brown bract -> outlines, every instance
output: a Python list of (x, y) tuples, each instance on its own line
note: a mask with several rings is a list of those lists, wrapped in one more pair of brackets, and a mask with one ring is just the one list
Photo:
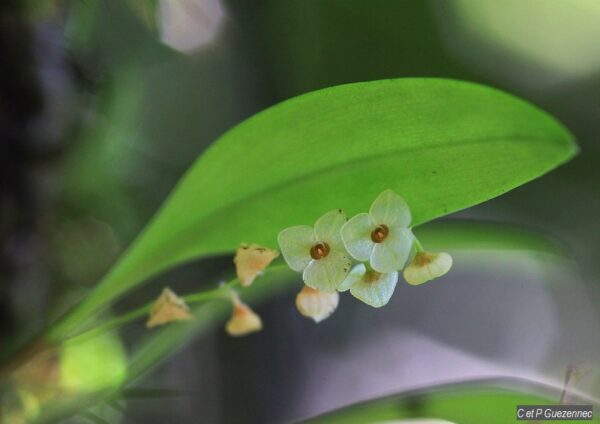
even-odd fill
[(236, 253), (234, 260), (236, 267), (237, 276), (241, 285), (245, 287), (251, 285), (254, 280), (279, 254), (277, 251), (253, 244), (249, 245), (245, 244), (241, 244)]
[(258, 315), (248, 306), (240, 301), (237, 295), (234, 300), (234, 307), (232, 315), (226, 325), (226, 330), (229, 335), (237, 337), (242, 336), (262, 330), (262, 321)]
[(188, 307), (182, 298), (178, 297), (169, 287), (163, 289), (163, 291), (152, 307), (146, 326), (150, 328), (170, 322), (175, 321), (190, 320), (194, 318), (193, 314), (191, 314)]

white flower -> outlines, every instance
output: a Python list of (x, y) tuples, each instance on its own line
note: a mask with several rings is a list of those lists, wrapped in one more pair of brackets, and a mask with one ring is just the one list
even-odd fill
[(386, 305), (389, 301), (393, 293), (397, 283), (398, 277), (398, 272), (383, 273), (373, 270), (368, 270), (364, 264), (357, 264), (350, 272), (338, 289), (340, 291), (350, 290), (351, 294), (358, 299), (369, 305), (377, 308)]
[(405, 280), (412, 285), (418, 285), (426, 282), (438, 277), (442, 276), (448, 272), (452, 266), (453, 261), (451, 256), (447, 253), (443, 252), (439, 253), (432, 253), (424, 251), (420, 251), (415, 256), (409, 265), (405, 269), (403, 273)]
[(296, 226), (285, 229), (278, 234), (278, 241), (282, 255), (290, 268), (298, 272), (303, 272), (303, 280), (309, 287), (327, 292), (334, 292), (344, 279), (350, 270), (351, 261), (346, 252), (340, 234), (340, 229), (347, 219), (342, 210), (338, 209), (327, 213), (317, 220), (313, 228), (309, 226)]
[(318, 290), (305, 285), (296, 297), (296, 306), (299, 312), (304, 316), (313, 319), (317, 324), (330, 316), (334, 312), (338, 305), (339, 301), (339, 294), (336, 292), (329, 293)]
[(260, 318), (250, 307), (243, 303), (241, 301), (236, 293), (232, 293), (233, 311), (232, 315), (226, 325), (226, 330), (229, 335), (234, 336), (242, 336), (262, 330), (262, 322)]
[(410, 253), (413, 244), (414, 236), (409, 228), (411, 217), (409, 207), (401, 197), (391, 190), (386, 190), (377, 197), (371, 207), (369, 213), (362, 213), (355, 216), (342, 226), (341, 233), (345, 247), (352, 257), (361, 262), (368, 261), (374, 270), (384, 273), (395, 271), (402, 269)]

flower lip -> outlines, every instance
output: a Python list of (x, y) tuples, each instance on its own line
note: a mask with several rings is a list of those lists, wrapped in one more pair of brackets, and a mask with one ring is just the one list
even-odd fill
[(378, 226), (371, 232), (371, 240), (375, 243), (380, 243), (384, 241), (387, 237), (389, 233), (389, 228), (384, 224), (382, 224)]
[(392, 296), (398, 280), (398, 272), (382, 273), (369, 269), (362, 262), (353, 268), (347, 277), (339, 288), (339, 292), (349, 290), (354, 297), (371, 306), (378, 308), (384, 306), (388, 303)]
[(452, 267), (452, 257), (446, 252), (434, 253), (424, 251), (420, 251), (415, 256), (409, 266), (405, 267), (403, 274), (406, 281), (412, 285), (418, 285), (442, 276), (446, 274)]
[(437, 255), (435, 255), (425, 251), (418, 252), (414, 259), (415, 264), (421, 267), (428, 265), (436, 259)]
[(330, 250), (329, 246), (327, 243), (324, 242), (316, 244), (310, 248), (310, 255), (312, 259), (317, 260), (321, 259), (325, 257), (329, 254)]
[(362, 281), (366, 283), (373, 283), (378, 282), (382, 275), (383, 274), (374, 270), (367, 270), (363, 276)]

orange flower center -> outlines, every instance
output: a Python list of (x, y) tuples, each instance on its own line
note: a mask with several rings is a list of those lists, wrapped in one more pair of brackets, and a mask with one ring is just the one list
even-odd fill
[(371, 240), (376, 243), (380, 243), (384, 241), (387, 237), (389, 233), (389, 230), (387, 226), (382, 224), (378, 226), (372, 231), (371, 236)]
[(310, 251), (310, 255), (312, 259), (317, 260), (327, 256), (329, 253), (330, 249), (327, 243), (319, 243), (311, 247)]

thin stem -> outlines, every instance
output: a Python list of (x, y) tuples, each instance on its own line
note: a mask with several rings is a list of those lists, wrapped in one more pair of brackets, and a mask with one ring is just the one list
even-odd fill
[(417, 253), (418, 253), (425, 250), (424, 249), (422, 245), (419, 240), (415, 237), (413, 242)]
[[(80, 341), (83, 338), (88, 339), (126, 324), (139, 318), (149, 314), (155, 301), (150, 302), (150, 303), (119, 316), (113, 318), (108, 321), (90, 329), (69, 336), (62, 341), (67, 342), (76, 338)], [(223, 298), (223, 288), (220, 287), (216, 289), (194, 293), (184, 296), (183, 299), (189, 304), (200, 303), (209, 300)], [(237, 279), (233, 279), (225, 285), (233, 286), (237, 283)]]
[[(99, 325), (64, 338), (62, 341), (65, 342), (71, 341), (76, 338), (79, 342), (83, 338), (87, 339), (122, 326), (141, 317), (145, 316), (149, 314), (155, 301), (150, 302), (150, 303), (119, 316), (113, 318)], [(182, 297), (186, 303), (191, 304), (201, 303), (210, 300), (221, 299), (226, 300), (230, 300), (229, 291), (240, 284), (238, 278), (234, 278), (215, 289), (188, 294)], [(287, 267), (284, 265), (278, 265), (265, 269), (264, 274)]]
[(223, 295), (223, 290), (220, 286), (219, 288), (209, 291), (193, 293), (182, 297), (186, 303), (190, 304), (199, 303), (209, 300), (220, 298), (226, 299), (227, 297)]
[(132, 321), (149, 313), (153, 303), (150, 303), (120, 316), (113, 318), (106, 322), (90, 329), (66, 337), (63, 342), (68, 342), (74, 339), (82, 340), (92, 338), (103, 333), (119, 327)]

